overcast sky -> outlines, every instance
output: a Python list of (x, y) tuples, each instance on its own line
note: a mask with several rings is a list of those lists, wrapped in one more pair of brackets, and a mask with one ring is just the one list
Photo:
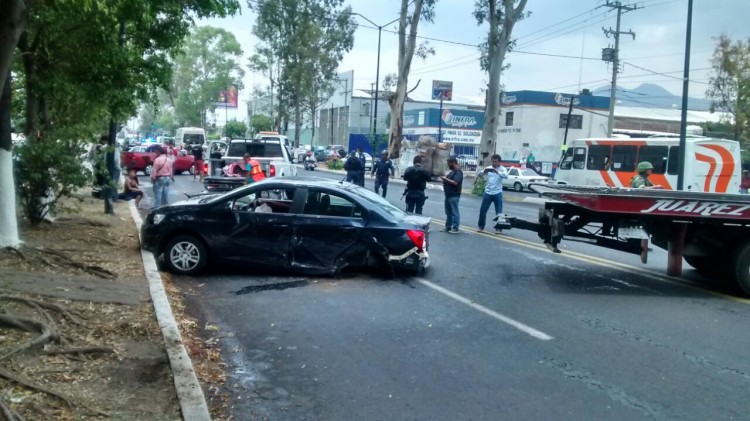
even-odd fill
[[(532, 15), (517, 24), (513, 34), (517, 41), (516, 51), (508, 55), (506, 61), (512, 66), (500, 78), (507, 90), (537, 90), (575, 92), (584, 88), (593, 89), (610, 84), (611, 68), (601, 60), (601, 49), (615, 42), (605, 36), (602, 29), (616, 26), (616, 11), (604, 6), (605, 0), (529, 0), (527, 6)], [(626, 34), (620, 38), (621, 58), (625, 64), (617, 85), (627, 88), (634, 88), (643, 83), (656, 83), (676, 94), (680, 95), (688, 0), (643, 0), (639, 1), (623, 1), (623, 4), (635, 4), (643, 8), (623, 14), (621, 30), (636, 32), (635, 40)], [(723, 32), (734, 39), (750, 39), (750, 0), (694, 0), (691, 67), (690, 97), (704, 97), (715, 38)], [(475, 47), (430, 40), (437, 53), (423, 62), (415, 57), (410, 78), (410, 86), (422, 79), (418, 92), (428, 96), (432, 79), (454, 81), (454, 95), (481, 96), (487, 75), (478, 67), (478, 51)], [(419, 36), (474, 45), (480, 43), (487, 30), (486, 25), (478, 26), (472, 14), (473, 0), (437, 0), (435, 23), (420, 22)], [(375, 80), (377, 51), (377, 29), (366, 28), (371, 24), (357, 16), (354, 48), (346, 54), (340, 65), (339, 71), (354, 70), (354, 89), (368, 89)], [(242, 14), (231, 18), (203, 20), (198, 23), (222, 27), (233, 32), (242, 45), (246, 57), (252, 55), (257, 39), (251, 34), (255, 16), (244, 3)], [(381, 25), (397, 18), (400, 0), (348, 0), (354, 11)], [(382, 35), (380, 76), (396, 71), (397, 35), (384, 31)], [(248, 70), (244, 82), (245, 88), (240, 97), (243, 102), (249, 99), (252, 86), (268, 83), (261, 75)], [(572, 56), (577, 58), (552, 57), (533, 53)], [(245, 108), (238, 110), (238, 118), (244, 118)]]

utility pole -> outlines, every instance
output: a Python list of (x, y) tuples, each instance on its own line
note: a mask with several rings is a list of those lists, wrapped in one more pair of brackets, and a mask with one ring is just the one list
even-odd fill
[(629, 30), (628, 32), (621, 31), (621, 16), (623, 11), (628, 12), (640, 8), (634, 5), (625, 5), (620, 1), (608, 1), (604, 6), (613, 9), (617, 9), (616, 30), (602, 28), (607, 37), (614, 36), (615, 42), (614, 51), (607, 55), (609, 49), (605, 49), (603, 56), (603, 61), (612, 61), (612, 78), (608, 124), (608, 136), (612, 136), (614, 121), (614, 111), (616, 100), (617, 78), (620, 64), (619, 59), (619, 45), (620, 35), (631, 35), (635, 40), (635, 33)]
[(677, 185), (677, 190), (683, 190), (685, 177), (684, 173), (686, 152), (686, 139), (687, 117), (689, 87), (690, 67), (690, 56), (691, 46), (692, 24), (693, 0), (688, 0), (686, 35), (682, 97), (681, 122), (679, 148), (679, 161)]

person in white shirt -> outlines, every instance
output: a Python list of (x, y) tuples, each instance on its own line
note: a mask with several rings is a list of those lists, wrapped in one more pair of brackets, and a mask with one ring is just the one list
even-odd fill
[[(502, 184), (502, 180), (508, 177), (508, 172), (501, 164), (501, 156), (496, 154), (491, 157), (492, 166), (486, 168), (483, 172), (486, 178), (486, 182), (482, 202), (480, 207), (478, 225), (478, 232), (483, 232), (485, 227), (486, 219), (486, 215), (491, 203), (494, 204), (496, 215), (501, 215), (503, 210), (502, 195), (503, 189)], [(494, 230), (499, 233), (499, 229)]]

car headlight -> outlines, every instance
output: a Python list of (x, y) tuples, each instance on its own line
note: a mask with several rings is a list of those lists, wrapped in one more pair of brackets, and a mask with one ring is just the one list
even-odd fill
[(153, 224), (156, 225), (157, 225), (164, 220), (165, 216), (165, 214), (160, 214), (158, 213), (154, 215), (153, 220)]

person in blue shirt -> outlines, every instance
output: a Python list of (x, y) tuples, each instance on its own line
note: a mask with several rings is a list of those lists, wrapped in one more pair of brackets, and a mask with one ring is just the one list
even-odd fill
[[(485, 185), (481, 206), (480, 207), (478, 225), (478, 232), (483, 232), (485, 227), (487, 213), (491, 204), (494, 204), (496, 216), (502, 215), (503, 206), (502, 199), (503, 201), (502, 193), (503, 189), (502, 180), (508, 178), (508, 172), (501, 164), (501, 156), (496, 154), (491, 157), (492, 164), (483, 171), (487, 181)], [(496, 233), (501, 232), (496, 227)]]
[(372, 164), (371, 176), (375, 176), (374, 190), (376, 194), (379, 194), (380, 187), (382, 187), (382, 197), (386, 197), (389, 180), (389, 178), (395, 176), (395, 171), (391, 160), (388, 159), (388, 154), (387, 150), (383, 150), (381, 154), (381, 159)]

